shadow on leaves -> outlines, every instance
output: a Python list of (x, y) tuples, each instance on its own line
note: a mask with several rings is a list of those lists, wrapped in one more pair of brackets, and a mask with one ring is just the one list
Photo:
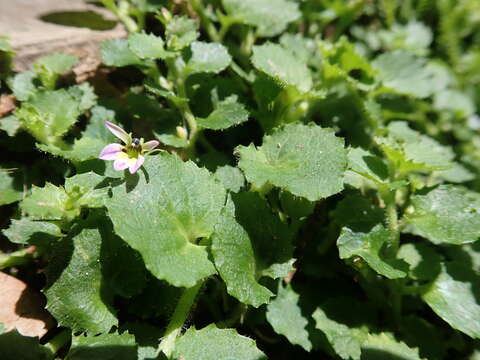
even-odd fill
[(376, 349), (372, 349), (364, 348), (362, 351), (361, 360), (408, 360), (409, 358), (397, 355), (387, 351)]
[(81, 346), (77, 347), (70, 352), (67, 359), (72, 360), (136, 360), (138, 359), (136, 346), (111, 345), (113, 346)]

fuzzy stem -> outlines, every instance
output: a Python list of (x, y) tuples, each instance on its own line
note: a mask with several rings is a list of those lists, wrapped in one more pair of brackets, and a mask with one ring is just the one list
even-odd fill
[[(186, 149), (186, 153), (189, 158), (192, 158), (195, 154), (195, 150), (196, 142), (200, 133), (197, 124), (195, 117), (192, 112), (188, 103), (182, 103), (181, 107), (181, 111), (186, 122), (187, 122), (189, 129), (189, 144)], [(177, 83), (177, 87), (178, 91), (180, 97), (185, 98), (187, 97), (184, 77), (180, 77)]]
[(400, 236), (398, 222), (398, 216), (396, 202), (395, 200), (396, 196), (396, 191), (389, 191), (384, 198), (386, 209), (387, 224), (389, 229), (391, 233), (389, 245), (389, 251), (393, 256), (397, 253), (399, 246), (399, 240)]
[(162, 339), (159, 349), (169, 358), (174, 350), (176, 338), (180, 333), (194, 303), (196, 297), (203, 284), (203, 281), (199, 281), (195, 286), (186, 289), (180, 298)]

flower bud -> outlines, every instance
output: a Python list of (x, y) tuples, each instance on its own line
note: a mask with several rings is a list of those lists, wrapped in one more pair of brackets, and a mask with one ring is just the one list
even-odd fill
[(182, 139), (186, 140), (188, 139), (188, 135), (187, 131), (184, 127), (178, 126), (177, 125), (176, 130), (177, 136)]

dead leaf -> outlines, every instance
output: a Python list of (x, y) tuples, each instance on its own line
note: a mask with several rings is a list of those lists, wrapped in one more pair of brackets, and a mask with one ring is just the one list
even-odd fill
[(0, 117), (2, 117), (8, 114), (14, 110), (15, 110), (16, 106), (16, 101), (15, 96), (11, 95), (1, 95), (0, 98)]
[(54, 320), (48, 312), (44, 309), (45, 301), (43, 295), (30, 288), (22, 281), (10, 275), (0, 272), (0, 321), (4, 326), (7, 332), (15, 328), (21, 335), (33, 337), (37, 336), (40, 338), (47, 333), (48, 330), (54, 326)]

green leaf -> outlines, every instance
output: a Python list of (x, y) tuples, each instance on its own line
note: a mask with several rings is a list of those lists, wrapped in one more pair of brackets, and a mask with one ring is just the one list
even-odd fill
[(75, 139), (73, 144), (60, 146), (41, 144), (37, 144), (37, 148), (53, 155), (62, 157), (69, 160), (76, 162), (84, 161), (92, 159), (97, 159), (102, 149), (109, 143), (116, 142), (117, 138), (109, 131), (105, 125), (105, 121), (116, 123), (115, 118), (115, 113), (101, 106), (94, 106), (91, 110), (91, 116), (90, 121), (87, 126), (80, 139)]
[(421, 22), (413, 21), (409, 21), (406, 25), (394, 24), (390, 30), (382, 30), (379, 32), (379, 36), (384, 46), (390, 49), (401, 49), (406, 50), (421, 56), (428, 55), (430, 45), (433, 39), (432, 29)]
[(443, 171), (436, 172), (435, 175), (439, 178), (451, 183), (461, 183), (473, 180), (476, 176), (464, 166), (458, 163), (454, 163), (450, 169)]
[(253, 47), (253, 54), (252, 61), (255, 68), (271, 77), (283, 87), (292, 87), (301, 93), (305, 93), (312, 89), (312, 76), (306, 64), (297, 58), (291, 52), (276, 44), (269, 43), (262, 45)]
[(135, 336), (135, 341), (138, 346), (138, 360), (160, 360), (163, 358), (158, 356), (159, 350), (158, 348), (162, 338), (164, 329), (150, 325), (147, 323), (136, 322), (134, 323), (128, 323), (124, 326), (129, 332)]
[(437, 254), (433, 248), (427, 244), (423, 243), (408, 243), (401, 246), (398, 253), (398, 257), (408, 263), (410, 268), (409, 275), (412, 279), (421, 280), (433, 280), (440, 273), (440, 264), (441, 258), (439, 254)]
[(113, 142), (117, 139), (108, 129), (105, 125), (106, 120), (116, 124), (115, 117), (115, 112), (106, 108), (102, 106), (94, 106), (91, 110), (91, 116), (86, 128), (82, 135), (84, 137), (88, 137), (102, 140), (106, 144)]
[(113, 197), (107, 200), (106, 204), (116, 232), (120, 236), (130, 245), (141, 253), (146, 266), (156, 277), (177, 286), (191, 287), (199, 280), (215, 273), (215, 268), (208, 258), (205, 247), (197, 244), (198, 238), (209, 238), (217, 221), (225, 200), (225, 190), (213, 178), (207, 170), (199, 168), (191, 162), (184, 163), (177, 157), (168, 153), (146, 159), (144, 170), (127, 177), (125, 184), (112, 188)]
[(372, 67), (368, 60), (359, 54), (354, 44), (349, 42), (344, 35), (339, 41), (334, 44), (327, 42), (321, 42), (320, 46), (322, 54), (325, 58), (323, 62), (323, 76), (326, 83), (332, 86), (338, 81), (338, 78), (346, 80), (363, 90), (369, 90), (374, 86), (376, 71)]
[(126, 333), (121, 334), (113, 333), (108, 334), (103, 334), (96, 336), (82, 336), (82, 335), (73, 337), (71, 347), (67, 356), (66, 360), (118, 360), (137, 360), (137, 347), (134, 336)]
[(406, 316), (402, 316), (401, 325), (402, 338), (410, 347), (418, 347), (420, 355), (428, 359), (440, 359), (445, 358), (448, 345), (443, 340), (440, 334), (441, 328), (436, 326), (422, 318), (412, 315), (408, 315)]
[(281, 45), (292, 53), (304, 63), (309, 63), (314, 55), (315, 51), (315, 43), (311, 38), (307, 38), (300, 34), (283, 33), (279, 40)]
[(94, 187), (102, 181), (102, 177), (92, 172), (73, 176), (66, 179), (65, 188), (56, 186), (50, 183), (46, 183), (45, 187), (41, 188), (37, 187), (32, 187), (32, 193), (23, 200), (21, 204), (22, 209), (31, 217), (38, 220), (58, 220), (62, 219), (71, 220), (78, 216), (82, 207), (102, 207), (104, 198), (106, 194), (107, 189), (94, 189)]
[[(294, 234), (287, 224), (281, 220), (277, 213), (273, 212), (267, 201), (256, 193), (248, 192), (243, 192), (231, 195), (235, 205), (235, 219), (249, 235), (255, 253), (257, 278), (263, 276), (267, 276), (274, 279), (284, 277), (293, 269), (293, 252), (292, 239)], [(261, 218), (261, 223), (257, 220)]]
[(20, 220), (12, 219), (11, 224), (8, 229), (4, 230), (3, 233), (11, 242), (19, 244), (28, 244), (38, 240), (41, 241), (49, 240), (53, 237), (61, 237), (63, 235), (59, 227), (53, 223), (44, 221), (38, 221), (27, 218), (21, 218)]
[(10, 204), (18, 201), (22, 199), (23, 195), (23, 184), (18, 181), (7, 169), (0, 168), (0, 206)]
[(459, 245), (473, 242), (479, 239), (480, 235), (480, 195), (457, 186), (449, 185), (441, 185), (425, 194), (412, 196), (411, 201), (414, 211), (406, 215), (406, 219), (413, 227), (413, 232), (426, 238), (436, 244), (452, 244)]
[(108, 190), (107, 188), (96, 188), (104, 179), (103, 177), (93, 172), (86, 172), (88, 173), (79, 174), (65, 179), (65, 183), (64, 187), (66, 192), (68, 195), (71, 202), (73, 201), (77, 207), (82, 207), (82, 206), (94, 208), (104, 207), (104, 198), (107, 196)]
[(384, 184), (387, 180), (388, 176), (388, 168), (384, 161), (380, 158), (367, 151), (360, 148), (350, 148), (348, 151), (348, 168), (353, 171), (363, 176), (368, 179), (380, 184)]
[(480, 276), (470, 268), (462, 263), (448, 263), (442, 265), (441, 273), (433, 282), (426, 292), (422, 296), (425, 302), (431, 307), (434, 312), (454, 328), (468, 335), (473, 338), (480, 338), (480, 323), (472, 319), (480, 319), (480, 303), (479, 299), (480, 289)]
[(196, 360), (200, 359), (205, 360), (229, 359), (242, 360), (266, 360), (265, 356), (256, 346), (255, 341), (247, 337), (239, 335), (234, 329), (219, 329), (212, 324), (200, 330), (190, 327), (185, 334), (176, 341), (174, 352), (174, 358), (182, 358), (185, 360)]
[(380, 223), (367, 232), (356, 232), (347, 227), (342, 228), (341, 233), (337, 241), (337, 245), (339, 249), (341, 259), (347, 259), (354, 256), (358, 256), (365, 260), (371, 268), (380, 274), (390, 279), (404, 278), (407, 274), (408, 266), (403, 260), (388, 258), (384, 253), (388, 240), (391, 236), (390, 231), (386, 229)]
[(306, 351), (310, 351), (312, 347), (306, 327), (308, 323), (307, 319), (302, 315), (299, 303), (299, 295), (289, 286), (279, 286), (279, 290), (275, 299), (268, 304), (267, 309), (266, 317), (268, 321), (272, 326), (276, 333), (283, 335), (293, 344), (297, 344), (303, 347)]
[(218, 104), (213, 112), (206, 118), (197, 118), (197, 124), (202, 127), (208, 129), (219, 130), (226, 129), (230, 127), (238, 125), (244, 122), (248, 121), (249, 113), (245, 108), (244, 105), (236, 101), (236, 96), (231, 96), (220, 102)]
[(360, 329), (354, 328), (350, 328), (344, 324), (331, 319), (327, 315), (321, 308), (317, 308), (312, 316), (316, 323), (315, 327), (324, 333), (328, 341), (333, 348), (336, 354), (341, 358), (346, 360), (347, 359), (360, 360), (361, 347), (366, 338), (366, 332)]
[(227, 165), (217, 168), (214, 175), (216, 179), (218, 179), (227, 190), (235, 193), (240, 191), (244, 187), (245, 183), (245, 178), (243, 174), (237, 167), (234, 167)]
[(114, 233), (111, 222), (102, 214), (98, 217), (95, 224), (99, 229), (102, 239), (102, 243), (101, 256), (103, 284), (104, 289), (108, 289), (118, 295), (127, 298), (137, 295), (143, 290), (147, 282), (147, 270), (146, 270), (140, 254), (134, 250)]
[(54, 53), (49, 55), (41, 57), (33, 63), (33, 68), (37, 73), (43, 85), (52, 91), (55, 87), (58, 76), (68, 71), (78, 62), (78, 58), (75, 56), (63, 53)]
[(407, 346), (405, 343), (395, 340), (391, 334), (385, 333), (378, 334), (369, 334), (362, 346), (362, 353), (361, 360), (378, 360), (391, 359), (414, 360), (422, 360), (419, 355), (418, 349), (413, 349)]
[(252, 144), (247, 147), (241, 146), (235, 148), (240, 157), (238, 166), (243, 170), (247, 179), (258, 190), (269, 183), (288, 191), (297, 196), (303, 197), (311, 201), (319, 200), (339, 192), (343, 189), (343, 180), (347, 159), (342, 139), (335, 136), (332, 129), (324, 128), (315, 125), (289, 124), (275, 131), (270, 135), (264, 137), (262, 146), (257, 148)]
[(396, 121), (388, 125), (389, 138), (378, 138), (377, 140), (385, 154), (397, 165), (398, 171), (407, 172), (421, 170), (447, 170), (453, 166), (452, 161), (455, 155), (450, 147), (443, 146), (434, 140), (409, 128), (406, 122)]
[(204, 73), (218, 73), (227, 68), (230, 64), (232, 59), (227, 50), (222, 44), (216, 43), (208, 43), (196, 41), (191, 44), (192, 57), (188, 61), (184, 70), (187, 74)]
[(341, 226), (345, 226), (356, 232), (362, 232), (367, 233), (376, 225), (384, 220), (384, 210), (373, 204), (370, 199), (358, 193), (354, 193), (346, 196), (339, 202), (332, 215), (335, 222), (336, 222)]
[(459, 91), (451, 90), (447, 89), (440, 92), (436, 92), (434, 98), (434, 107), (440, 111), (448, 110), (453, 112), (457, 114), (461, 117), (466, 117), (470, 116), (475, 113), (475, 105), (471, 98), (466, 94)]
[(101, 48), (102, 61), (106, 64), (104, 65), (120, 67), (131, 65), (141, 65), (141, 60), (129, 47), (129, 42), (125, 39), (113, 39), (102, 43)]
[(449, 258), (456, 262), (461, 263), (463, 262), (467, 264), (471, 264), (474, 271), (480, 273), (480, 242), (476, 242), (472, 244), (463, 245), (459, 246), (450, 246), (445, 249), (448, 257)]
[(0, 39), (0, 51), (3, 52), (9, 52), (13, 53), (12, 47), (11, 47), (9, 39), (7, 37), (3, 37), (3, 35)]
[(257, 273), (255, 255), (252, 241), (248, 233), (235, 219), (235, 209), (233, 201), (229, 198), (226, 208), (223, 211), (215, 227), (215, 231), (212, 237), (212, 243), (211, 248), (216, 268), (226, 284), (228, 293), (244, 303), (252, 305), (256, 307), (268, 302), (273, 293), (269, 290), (257, 282)]
[(198, 38), (199, 34), (197, 31), (197, 23), (192, 19), (182, 16), (174, 16), (166, 25), (165, 34), (167, 42), (167, 47), (175, 51), (179, 51), (188, 46)]
[(308, 217), (314, 211), (316, 203), (301, 197), (297, 197), (286, 191), (282, 191), (280, 194), (280, 200), (282, 211), (289, 216), (296, 219), (302, 219)]
[(35, 93), (27, 103), (23, 103), (21, 107), (15, 111), (15, 115), (19, 120), (24, 128), (28, 131), (39, 141), (46, 144), (53, 143), (60, 137), (65, 134), (76, 121), (81, 112), (78, 103), (65, 89), (55, 91), (43, 91)]
[(75, 56), (63, 53), (54, 53), (40, 58), (34, 62), (33, 66), (36, 71), (42, 72), (46, 72), (49, 74), (60, 74), (64, 73), (69, 70), (78, 62), (78, 58)]
[(15, 136), (20, 128), (21, 128), (21, 124), (18, 120), (14, 115), (9, 115), (11, 116), (7, 116), (0, 119), (0, 130), (4, 131), (11, 137)]
[(138, 33), (131, 33), (128, 38), (128, 44), (131, 51), (137, 56), (142, 59), (164, 59), (173, 55), (173, 54), (165, 50), (164, 46), (164, 42), (162, 38), (152, 34)]
[(373, 61), (372, 65), (378, 72), (378, 77), (385, 87), (393, 90), (399, 93), (414, 96), (420, 98), (425, 98), (429, 96), (433, 93), (434, 89), (431, 85), (433, 74), (425, 64), (425, 59), (416, 57), (410, 53), (402, 50), (398, 50), (385, 53), (379, 56)]
[(39, 220), (58, 220), (64, 217), (71, 219), (79, 215), (79, 209), (75, 208), (71, 209), (66, 209), (65, 206), (68, 200), (68, 195), (62, 187), (58, 187), (50, 183), (46, 183), (44, 187), (42, 188), (34, 186), (30, 195), (29, 195), (22, 201), (21, 206), (22, 210), (29, 215), (32, 219)]
[(113, 299), (113, 295), (104, 284), (102, 277), (101, 247), (102, 243), (101, 232), (90, 224), (82, 224), (72, 235), (62, 240), (55, 246), (47, 271), (47, 277), (48, 283), (47, 288), (44, 292), (47, 298), (47, 309), (55, 318), (60, 326), (68, 326), (74, 331), (86, 331), (93, 335), (98, 333), (107, 332), (118, 322), (110, 305)]
[(159, 141), (164, 144), (172, 147), (179, 148), (184, 148), (188, 146), (189, 144), (188, 140), (181, 138), (176, 135), (172, 134), (157, 134), (156, 136)]
[(223, 5), (228, 14), (234, 21), (249, 25), (256, 26), (258, 35), (264, 37), (271, 37), (279, 34), (285, 30), (288, 24), (298, 19), (301, 14), (296, 3), (286, 0), (222, 0)]
[(77, 162), (82, 161), (93, 159), (97, 159), (101, 151), (106, 144), (104, 141), (86, 136), (79, 139), (76, 139), (73, 144), (60, 147), (50, 144), (37, 144), (38, 149), (49, 153), (53, 155), (62, 157), (69, 160)]
[(22, 101), (26, 101), (30, 97), (36, 92), (36, 87), (34, 83), (35, 77), (36, 79), (36, 74), (30, 71), (26, 71), (15, 75), (9, 82), (9, 85), (13, 92), (17, 100)]
[(29, 337), (23, 336), (16, 331), (18, 330), (13, 330), (9, 332), (0, 333), (0, 345), (2, 360), (50, 360), (54, 358), (52, 352), (46, 347), (40, 344), (37, 337)]
[(94, 106), (97, 102), (97, 97), (94, 89), (88, 82), (84, 82), (84, 83), (70, 87), (68, 91), (73, 98), (77, 100), (81, 112), (85, 112)]

